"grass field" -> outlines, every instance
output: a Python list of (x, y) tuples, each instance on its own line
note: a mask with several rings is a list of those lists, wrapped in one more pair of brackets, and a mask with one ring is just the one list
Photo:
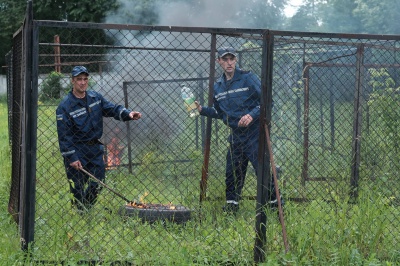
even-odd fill
[[(171, 160), (156, 151), (146, 154), (141, 163), (131, 174), (126, 170), (108, 171), (107, 183), (129, 197), (161, 202), (172, 201), (192, 207), (194, 211), (192, 219), (184, 225), (162, 222), (153, 224), (143, 223), (139, 218), (119, 216), (116, 212), (124, 202), (108, 191), (103, 189), (97, 205), (87, 215), (81, 216), (69, 207), (70, 199), (56, 140), (52, 108), (42, 111), (43, 116), (38, 120), (41, 130), (38, 135), (37, 189), (35, 227), (35, 244), (32, 248), (33, 257), (24, 261), (24, 255), (20, 250), (18, 228), (9, 215), (7, 209), (10, 185), (11, 167), (7, 123), (7, 107), (3, 100), (0, 104), (0, 129), (1, 193), (3, 205), (0, 213), (2, 238), (0, 246), (0, 260), (3, 265), (36, 265), (41, 260), (52, 261), (54, 265), (88, 265), (88, 261), (102, 261), (101, 265), (112, 265), (111, 261), (128, 261), (140, 265), (253, 265), (255, 201), (245, 199), (237, 216), (224, 215), (220, 211), (223, 200), (206, 201), (201, 207), (198, 203), (198, 179), (190, 177), (200, 175), (202, 156), (195, 151), (189, 153), (194, 163), (187, 165), (166, 165), (153, 162)], [(334, 203), (316, 199), (303, 204), (288, 200), (285, 209), (285, 223), (288, 235), (289, 253), (284, 252), (281, 227), (275, 211), (266, 210), (268, 219), (267, 232), (266, 263), (260, 265), (396, 265), (400, 264), (399, 241), (399, 206), (391, 205), (388, 197), (377, 197), (372, 187), (363, 183), (358, 204), (349, 204), (344, 192), (326, 185), (318, 188), (320, 192), (310, 196), (320, 197), (319, 193), (325, 192)], [(224, 180), (214, 176), (209, 183), (211, 195), (224, 195), (216, 184)], [(210, 171), (214, 173), (224, 159), (214, 158), (211, 162)], [(316, 189), (309, 184), (301, 191), (293, 192), (292, 197)], [(296, 187), (286, 186), (287, 191), (295, 191)], [(254, 193), (254, 189), (247, 188), (248, 193)], [(103, 207), (113, 211), (108, 212)]]
[(20, 246), (19, 239), (18, 228), (11, 218), (7, 210), (8, 206), (10, 184), (11, 168), (10, 152), (8, 132), (8, 112), (4, 97), (0, 103), (0, 160), (1, 164), (0, 171), (0, 176), (1, 180), (0, 185), (1, 209), (0, 214), (1, 220), (1, 224), (0, 228), (2, 237), (0, 244), (0, 260), (3, 265), (23, 265), (23, 253)]

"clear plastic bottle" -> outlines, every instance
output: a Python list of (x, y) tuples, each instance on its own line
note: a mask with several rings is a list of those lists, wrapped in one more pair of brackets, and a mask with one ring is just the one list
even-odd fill
[(194, 117), (198, 115), (199, 115), (199, 113), (195, 104), (195, 97), (191, 90), (185, 84), (181, 84), (181, 95), (190, 117)]

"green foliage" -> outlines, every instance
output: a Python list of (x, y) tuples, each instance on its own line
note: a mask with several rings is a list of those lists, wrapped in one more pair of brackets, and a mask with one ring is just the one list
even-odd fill
[(50, 101), (56, 99), (60, 99), (63, 91), (64, 91), (61, 80), (64, 76), (60, 73), (53, 70), (41, 84), (39, 89), (40, 93), (39, 98), (40, 101)]
[[(71, 1), (59, 0), (42, 0), (38, 1), (33, 1), (33, 11), (35, 20), (49, 20), (62, 21), (87, 22), (104, 22), (106, 16), (118, 9), (120, 3), (116, 0), (101, 0), (97, 1), (85, 0), (75, 0)], [(5, 56), (12, 48), (12, 36), (20, 27), (23, 22), (27, 6), (26, 1), (4, 0), (0, 0), (0, 62), (0, 66), (6, 65)], [(61, 42), (66, 43), (71, 42), (75, 43), (80, 42), (84, 43), (88, 42), (92, 44), (109, 44), (110, 40), (105, 35), (102, 31), (94, 31), (87, 30), (88, 34), (80, 39), (76, 37), (82, 35), (62, 36)], [(59, 33), (56, 29), (47, 29), (49, 35), (53, 36)], [(2, 74), (5, 74), (5, 68), (1, 68)]]
[(394, 80), (390, 76), (386, 68), (377, 69), (373, 68), (374, 69), (369, 69), (369, 72), (371, 76), (371, 80), (369, 82), (374, 92), (377, 92), (382, 89), (385, 90), (385, 89), (393, 87), (395, 84)]
[(7, 94), (0, 94), (0, 103), (7, 103)]
[(256, 74), (260, 73), (259, 66), (263, 65), (262, 64), (262, 47), (261, 45), (249, 40), (240, 47), (240, 50), (245, 51), (242, 55), (240, 63), (240, 68), (251, 71)]
[[(293, 17), (284, 22), (283, 11), (286, 1), (277, 0), (269, 1), (252, 1), (248, 9), (239, 11), (233, 16), (246, 17), (248, 27), (263, 27), (273, 29), (307, 31), (390, 34), (399, 34), (399, 28), (394, 22), (400, 16), (400, 12), (396, 0), (385, 1), (371, 0), (338, 0), (330, 1), (310, 0), (304, 1)], [(71, 1), (58, 0), (33, 1), (34, 20), (46, 20), (84, 22), (105, 22), (129, 24), (137, 24), (154, 25), (159, 22), (159, 15), (156, 10), (160, 3), (172, 3), (189, 2), (193, 8), (187, 15), (189, 17), (205, 8), (204, 3), (200, 1), (178, 0), (174, 1), (148, 0), (139, 1), (135, 4), (133, 9), (123, 5), (128, 1), (108, 0), (93, 1), (87, 0), (75, 0)], [(0, 0), (0, 53), (0, 66), (6, 65), (5, 54), (11, 50), (13, 35), (23, 22), (26, 8), (26, 1)], [(76, 37), (81, 35), (62, 36), (62, 43), (70, 43), (111, 44), (111, 40), (101, 31), (97, 32), (89, 29), (81, 40)], [(46, 29), (51, 37), (59, 33), (55, 29)], [(216, 3), (215, 9), (222, 8)], [(5, 73), (5, 68), (1, 68), (3, 73)], [(105, 21), (108, 17), (111, 21)]]
[(35, 19), (42, 20), (65, 20), (79, 22), (103, 22), (103, 20), (107, 15), (109, 13), (118, 8), (119, 4), (117, 0), (97, 0), (99, 1), (81, 0), (68, 1), (62, 0), (42, 0), (40, 1), (34, 1), (34, 9)]
[[(286, 221), (287, 225), (296, 225), (288, 230), (289, 238), (289, 242), (292, 248), (291, 252), (281, 257), (282, 264), (287, 266), (289, 262), (296, 262), (295, 265), (363, 265), (367, 261), (381, 265), (377, 253), (384, 257), (389, 257), (396, 253), (388, 250), (385, 244), (391, 241), (390, 238), (385, 240), (386, 230), (392, 225), (386, 217), (393, 217), (394, 208), (388, 207), (375, 193), (360, 194), (360, 200), (358, 204), (353, 205), (348, 203), (348, 198), (340, 197), (340, 200), (335, 204), (314, 201), (308, 204), (302, 204), (303, 206), (290, 205), (285, 207)], [(298, 220), (295, 216), (300, 213), (308, 213), (307, 218)], [(272, 232), (279, 228), (272, 228), (267, 229)]]
[(394, 22), (399, 17), (400, 13), (397, 0), (390, 0), (386, 1), (376, 0), (333, 0), (329, 1), (311, 0), (304, 0), (294, 16), (288, 20), (288, 30), (330, 32), (382, 34), (399, 34), (399, 28)]
[[(13, 34), (22, 24), (25, 13), (26, 5), (26, 1), (4, 0), (0, 0), (0, 46), (0, 66), (6, 66), (5, 55), (12, 49), (12, 38)], [(1, 67), (0, 74), (5, 74), (6, 69)]]
[(319, 16), (321, 24), (319, 28), (320, 31), (329, 32), (337, 32), (358, 33), (362, 32), (362, 24), (359, 18), (354, 15), (354, 11), (357, 7), (356, 1), (340, 0), (334, 0), (332, 1), (326, 1), (323, 3), (321, 3), (319, 8), (320, 12)]
[(399, 34), (400, 32), (399, 27), (392, 21), (396, 21), (400, 14), (399, 4), (397, 0), (388, 0), (384, 1), (378, 0), (356, 0), (357, 6), (353, 11), (354, 15), (359, 19), (363, 26), (363, 31), (367, 33), (376, 34)]
[(400, 123), (398, 118), (400, 115), (400, 88), (391, 88), (394, 84), (394, 80), (391, 78), (386, 69), (372, 69), (370, 71), (371, 75), (371, 79), (370, 84), (373, 89), (373, 93), (370, 94), (369, 105), (372, 115), (374, 119), (379, 119), (381, 128), (385, 132), (381, 132), (386, 136), (391, 136), (396, 138), (390, 138), (396, 143), (400, 142), (399, 138), (398, 129), (400, 127)]
[(319, 6), (314, 3), (314, 1), (306, 1), (306, 3), (300, 7), (299, 8), (294, 16), (290, 19), (290, 23), (289, 26), (291, 30), (300, 31), (318, 31), (318, 19), (319, 19), (317, 11), (317, 6)]
[[(379, 161), (382, 162), (400, 162), (399, 150), (400, 136), (399, 132), (400, 122), (399, 118), (400, 114), (400, 88), (385, 87), (386, 84), (392, 84), (391, 77), (381, 82), (376, 80), (372, 82), (374, 88), (374, 92), (370, 94), (368, 105), (372, 131), (365, 140), (366, 144), (370, 146), (370, 149), (373, 154), (369, 154), (371, 158), (376, 158), (375, 153), (381, 153), (388, 157), (388, 159), (381, 157)], [(397, 171), (392, 166), (388, 172)], [(380, 168), (384, 169), (388, 166), (379, 165)], [(374, 159), (374, 165), (378, 162)], [(385, 142), (381, 140), (385, 138)]]
[(107, 17), (108, 21), (105, 22), (112, 23), (130, 24), (134, 24), (153, 25), (158, 23), (157, 5), (160, 3), (166, 3), (166, 1), (154, 0), (145, 0), (133, 6), (127, 1), (122, 2), (118, 9), (114, 9)]
[(19, 237), (18, 232), (18, 227), (13, 220), (7, 210), (8, 209), (7, 205), (9, 201), (10, 189), (11, 183), (10, 179), (11, 173), (11, 154), (8, 135), (8, 119), (7, 104), (0, 102), (0, 166), (0, 200), (1, 204), (0, 219), (0, 234), (3, 236), (0, 241), (0, 260), (3, 265), (23, 265), (23, 253), (20, 249)]
[(400, 88), (393, 88), (394, 82), (386, 69), (370, 70), (371, 80), (369, 84), (372, 88), (372, 92), (369, 95), (365, 117), (369, 120), (366, 120), (363, 126), (362, 147), (362, 163), (361, 171), (362, 175), (367, 177), (374, 181), (374, 184), (380, 187), (380, 191), (383, 193), (382, 198), (388, 198), (387, 202), (395, 201), (399, 202), (400, 195), (398, 191), (391, 189), (397, 186), (398, 182), (398, 170), (400, 166), (400, 149), (399, 151), (400, 136), (399, 131), (400, 123), (398, 118), (400, 114)]

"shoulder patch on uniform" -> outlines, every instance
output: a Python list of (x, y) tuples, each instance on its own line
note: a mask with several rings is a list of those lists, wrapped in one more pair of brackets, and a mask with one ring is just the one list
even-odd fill
[(63, 120), (63, 115), (56, 115), (56, 119), (59, 120)]

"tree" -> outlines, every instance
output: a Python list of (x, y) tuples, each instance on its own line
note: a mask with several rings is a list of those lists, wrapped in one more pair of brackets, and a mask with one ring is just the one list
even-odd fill
[(238, 14), (243, 16), (249, 20), (249, 28), (266, 28), (276, 30), (282, 29), (284, 18), (283, 11), (288, 0), (280, 0), (262, 1), (258, 1), (252, 1), (253, 3), (252, 5), (248, 5), (248, 8), (246, 8), (244, 14)]
[(120, 5), (117, 0), (98, 0), (94, 1), (90, 0), (75, 0), (71, 1), (63, 0), (41, 0), (39, 1), (34, 1), (34, 15), (35, 19), (40, 20), (60, 20), (80, 22), (104, 22), (104, 18), (113, 11), (117, 10)]
[(6, 68), (2, 67), (6, 65), (5, 55), (11, 50), (12, 44), (12, 36), (18, 29), (22, 24), (25, 13), (26, 7), (26, 1), (18, 0), (1, 0), (0, 3), (0, 57), (1, 74), (6, 74)]
[(39, 100), (44, 101), (51, 101), (56, 99), (60, 99), (63, 95), (62, 96), (63, 89), (61, 81), (63, 76), (63, 75), (57, 72), (53, 71), (46, 78), (40, 86), (40, 91)]
[(400, 29), (396, 23), (400, 13), (400, 2), (397, 0), (337, 0), (305, 0), (303, 5), (298, 9), (296, 13), (289, 21), (287, 30), (311, 31), (349, 33), (386, 34), (400, 34)]
[(113, 12), (109, 12), (105, 22), (108, 23), (132, 24), (155, 25), (158, 20), (157, 8), (158, 4), (163, 3), (170, 2), (165, 0), (164, 1), (160, 0), (142, 0), (141, 2), (134, 5), (129, 4), (125, 1), (120, 4), (118, 8), (114, 9)]
[(299, 31), (319, 31), (319, 23), (320, 21), (319, 12), (321, 4), (321, 1), (317, 0), (306, 0), (303, 5), (299, 7), (297, 11), (289, 21), (288, 25), (290, 30)]
[[(35, 20), (52, 20), (61, 21), (65, 20), (79, 22), (103, 22), (106, 16), (117, 9), (120, 6), (118, 0), (98, 0), (94, 1), (90, 0), (75, 0), (71, 1), (63, 0), (37, 0), (33, 2), (33, 11)], [(0, 0), (0, 66), (6, 66), (5, 55), (12, 49), (12, 35), (16, 32), (23, 22), (27, 5), (25, 0)], [(105, 36), (95, 36), (89, 35), (90, 37), (85, 41), (90, 41), (94, 39), (101, 41), (99, 42), (106, 40)], [(1, 73), (5, 75), (6, 69), (2, 67)], [(56, 35), (57, 34), (56, 30), (52, 29)]]
[(400, 2), (397, 0), (355, 0), (357, 6), (354, 10), (354, 15), (359, 18), (363, 26), (363, 33), (376, 34), (399, 34), (400, 30), (397, 24), (397, 21), (400, 15)]
[(354, 1), (344, 0), (332, 0), (325, 3), (321, 4), (320, 11), (321, 9), (321, 30), (325, 32), (351, 33), (361, 33), (363, 30), (362, 24), (359, 18), (353, 14), (358, 4)]

